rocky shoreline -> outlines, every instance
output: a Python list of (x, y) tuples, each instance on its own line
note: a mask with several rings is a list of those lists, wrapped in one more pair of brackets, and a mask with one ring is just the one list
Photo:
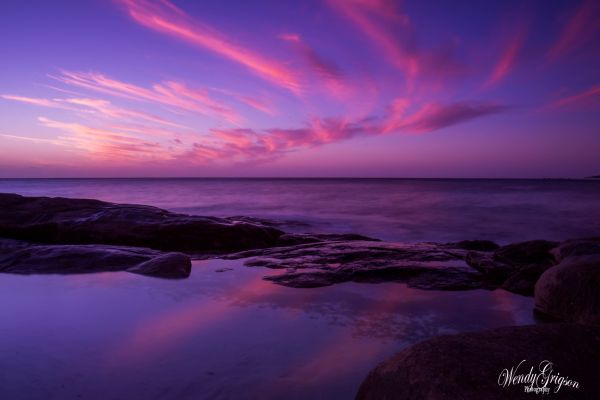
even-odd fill
[(501, 289), (535, 298), (535, 312), (556, 322), (520, 327), (508, 327), (492, 331), (436, 337), (407, 348), (375, 368), (363, 382), (357, 395), (360, 399), (532, 398), (522, 384), (499, 385), (501, 369), (518, 365), (523, 360), (536, 369), (544, 359), (554, 363), (555, 371), (578, 382), (577, 389), (565, 384), (554, 395), (560, 398), (591, 398), (600, 391), (598, 359), (600, 355), (600, 237), (556, 242), (537, 240), (501, 246), (486, 240), (469, 240), (456, 243), (388, 243), (359, 235), (289, 234), (279, 229), (274, 223), (246, 217), (217, 218), (179, 214), (149, 206), (108, 203), (96, 200), (20, 196), (15, 194), (0, 194), (0, 272), (23, 274), (57, 273), (62, 274), (108, 271), (123, 271), (165, 278), (187, 278), (191, 273), (191, 258), (219, 257), (229, 259), (243, 259), (246, 266), (282, 270), (281, 274), (264, 278), (276, 284), (298, 288), (322, 287), (349, 281), (375, 283), (385, 281), (397, 281), (418, 289), (437, 290)]

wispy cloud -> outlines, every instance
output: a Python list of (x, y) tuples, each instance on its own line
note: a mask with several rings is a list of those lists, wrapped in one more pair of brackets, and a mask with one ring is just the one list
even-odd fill
[(417, 75), (420, 67), (414, 39), (414, 32), (408, 15), (402, 12), (392, 2), (380, 0), (329, 0), (329, 3), (335, 11), (350, 21), (366, 36), (371, 40), (382, 50), (389, 61), (404, 73), (409, 86), (412, 86)]
[(327, 59), (321, 55), (313, 48), (309, 45), (297, 34), (280, 34), (279, 38), (290, 43), (300, 55), (309, 67), (313, 76), (325, 84), (326, 93), (341, 99), (347, 98), (352, 94), (353, 89), (349, 84), (341, 70), (333, 61)]
[(183, 11), (175, 6), (168, 0), (157, 1), (145, 0), (116, 0), (122, 4), (133, 19), (143, 26), (187, 42), (204, 49), (208, 50), (244, 66), (254, 73), (275, 84), (297, 93), (301, 92), (301, 84), (296, 74), (283, 64), (233, 42), (234, 41), (212, 27), (193, 19)]
[(258, 161), (271, 160), (284, 155), (289, 152), (312, 148), (361, 136), (374, 136), (395, 133), (415, 133), (419, 134), (434, 131), (488, 115), (503, 112), (507, 107), (491, 103), (473, 102), (459, 102), (447, 104), (429, 103), (412, 112), (407, 112), (408, 104), (398, 101), (395, 108), (391, 109), (389, 114), (383, 118), (366, 118), (356, 121), (341, 118), (313, 119), (304, 128), (290, 129), (274, 128), (261, 131), (246, 129), (213, 130), (209, 141), (196, 142), (186, 156), (197, 161), (204, 162), (223, 159), (248, 161)]
[(564, 26), (557, 40), (549, 50), (546, 57), (551, 60), (555, 60), (581, 47), (587, 42), (591, 40), (597, 40), (600, 29), (600, 3), (596, 0), (583, 0), (575, 12), (573, 13)]
[(600, 85), (596, 85), (581, 92), (564, 97), (553, 102), (546, 108), (550, 109), (554, 109), (563, 107), (567, 106), (576, 105), (586, 104), (592, 100), (596, 100), (596, 101), (600, 99)]
[(495, 114), (505, 111), (508, 107), (494, 103), (476, 102), (457, 102), (449, 104), (427, 103), (422, 106), (413, 114), (404, 118), (396, 119), (396, 123), (390, 127), (386, 127), (387, 131), (394, 131), (403, 130), (421, 133), (434, 131), (488, 115)]
[(505, 78), (514, 69), (527, 37), (527, 25), (524, 20), (522, 20), (515, 22), (511, 22), (512, 32), (507, 39), (503, 50), (501, 51), (500, 56), (484, 86), (485, 87), (490, 87), (496, 85)]
[(43, 117), (37, 118), (41, 125), (46, 127), (58, 130), (66, 134), (58, 137), (61, 143), (71, 145), (87, 152), (94, 157), (109, 160), (167, 160), (172, 158), (172, 154), (159, 143), (147, 141), (129, 133), (109, 130), (108, 129), (98, 128), (79, 123), (70, 123), (58, 121)]
[(54, 108), (65, 108), (65, 105), (56, 102), (51, 99), (39, 98), (28, 97), (16, 95), (6, 94), (2, 94), (0, 97), (9, 100), (16, 101), (38, 106)]
[(186, 129), (185, 126), (148, 113), (121, 107), (117, 107), (107, 100), (91, 98), (55, 98), (51, 99), (45, 98), (34, 98), (22, 96), (10, 95), (0, 95), (4, 99), (16, 101), (43, 107), (54, 108), (93, 114), (110, 119), (120, 119), (141, 120), (173, 127)]
[(467, 69), (463, 62), (458, 56), (456, 50), (456, 40), (445, 39), (437, 45), (426, 48), (419, 46), (419, 42), (414, 24), (408, 14), (402, 10), (397, 2), (385, 0), (328, 0), (331, 8), (344, 18), (350, 22), (383, 53), (383, 57), (393, 66), (403, 73), (406, 86), (409, 92), (416, 88), (418, 78), (426, 78), (418, 83), (434, 86), (439, 86), (447, 79), (464, 74)]
[(242, 118), (226, 104), (211, 97), (207, 89), (192, 88), (181, 82), (167, 81), (152, 85), (150, 89), (126, 82), (113, 79), (102, 74), (94, 73), (62, 71), (60, 75), (51, 75), (51, 77), (65, 84), (132, 100), (157, 103), (161, 105), (201, 114), (216, 116), (232, 123), (239, 123)]

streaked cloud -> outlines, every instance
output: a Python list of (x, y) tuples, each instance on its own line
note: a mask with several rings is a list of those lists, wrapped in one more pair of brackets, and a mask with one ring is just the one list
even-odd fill
[(125, 8), (131, 17), (138, 23), (153, 30), (166, 34), (217, 54), (242, 65), (254, 73), (275, 84), (297, 93), (301, 92), (301, 85), (296, 74), (283, 64), (239, 44), (235, 44), (233, 40), (214, 28), (192, 18), (168, 0), (157, 1), (145, 0), (118, 0)]
[(172, 158), (172, 155), (160, 143), (148, 141), (126, 132), (114, 131), (78, 123), (65, 122), (49, 119), (41, 116), (38, 120), (40, 124), (46, 127), (59, 130), (65, 134), (58, 137), (61, 142), (88, 152), (94, 157), (109, 160), (117, 161), (128, 160), (137, 161), (164, 160)]
[(512, 31), (513, 31), (506, 42), (503, 50), (501, 51), (500, 56), (484, 86), (489, 87), (496, 85), (502, 80), (514, 69), (527, 37), (527, 24), (523, 21), (511, 22)]
[(600, 32), (600, 3), (596, 0), (583, 0), (564, 25), (556, 41), (550, 49), (547, 54), (548, 59), (555, 60), (583, 46), (587, 42), (597, 40)]
[(65, 84), (78, 87), (105, 94), (137, 101), (157, 103), (164, 106), (176, 108), (191, 112), (219, 117), (233, 123), (239, 123), (242, 119), (233, 109), (226, 104), (212, 98), (207, 89), (192, 88), (181, 82), (167, 81), (152, 85), (150, 89), (123, 81), (116, 80), (99, 73), (94, 73), (61, 71), (61, 75), (51, 75), (51, 77)]
[(310, 46), (297, 34), (280, 34), (279, 38), (290, 43), (300, 55), (304, 61), (309, 67), (312, 74), (316, 79), (324, 83), (326, 93), (338, 98), (343, 99), (347, 98), (353, 93), (354, 89), (350, 85), (340, 68), (332, 61), (327, 59)]
[(356, 121), (337, 118), (313, 119), (305, 127), (293, 129), (272, 128), (261, 131), (246, 129), (212, 130), (211, 135), (212, 142), (196, 142), (186, 157), (205, 162), (213, 160), (226, 159), (257, 161), (271, 160), (282, 156), (289, 152), (312, 148), (361, 136), (375, 136), (394, 133), (411, 133), (421, 134), (445, 128), (485, 116), (505, 111), (508, 107), (490, 103), (478, 102), (459, 102), (447, 104), (431, 103), (423, 105), (412, 112), (407, 112), (408, 104), (398, 101), (395, 108), (391, 109), (389, 115), (381, 118), (366, 118)]
[(14, 95), (8, 94), (0, 95), (4, 99), (16, 101), (38, 106), (54, 108), (64, 108), (65, 106), (52, 100), (53, 99), (37, 98)]
[(564, 97), (551, 103), (548, 107), (550, 109), (554, 109), (563, 107), (567, 106), (582, 105), (586, 105), (590, 101), (598, 101), (597, 105), (600, 104), (600, 85), (597, 85), (581, 92)]

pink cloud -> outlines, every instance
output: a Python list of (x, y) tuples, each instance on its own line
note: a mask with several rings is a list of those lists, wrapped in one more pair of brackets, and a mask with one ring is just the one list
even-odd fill
[(488, 115), (498, 113), (507, 109), (507, 107), (492, 103), (470, 102), (458, 102), (449, 104), (428, 103), (423, 106), (413, 114), (405, 118), (399, 120), (392, 130), (403, 130), (421, 133), (430, 132)]
[(356, 121), (352, 121), (341, 118), (313, 119), (304, 128), (288, 129), (276, 128), (259, 131), (251, 129), (221, 129), (212, 131), (211, 141), (196, 142), (184, 158), (188, 158), (201, 162), (224, 159), (259, 162), (280, 157), (289, 152), (316, 147), (361, 136), (374, 136), (401, 132), (419, 134), (433, 131), (506, 110), (506, 107), (489, 103), (459, 102), (447, 104), (428, 103), (412, 112), (408, 112), (409, 104), (403, 100), (398, 100), (390, 110), (390, 114), (384, 118), (366, 118)]
[(49, 128), (56, 129), (66, 134), (58, 137), (57, 141), (61, 144), (73, 147), (87, 152), (96, 158), (111, 161), (167, 160), (172, 158), (172, 154), (165, 149), (161, 144), (144, 140), (130, 133), (99, 128), (94, 127), (78, 123), (68, 123), (41, 117), (37, 119), (42, 125)]
[(295, 93), (300, 93), (301, 85), (295, 73), (281, 63), (270, 59), (249, 49), (233, 43), (233, 41), (213, 28), (207, 25), (194, 20), (168, 0), (159, 1), (143, 0), (117, 0), (124, 6), (131, 17), (138, 23), (146, 27), (171, 36), (208, 50), (242, 65), (263, 78), (275, 84), (290, 90)]
[[(396, 67), (405, 73), (405, 77), (409, 86), (412, 86), (419, 71), (419, 59), (416, 53), (412, 28), (408, 16), (400, 11), (390, 1), (372, 0), (329, 0), (330, 5), (339, 13), (350, 21), (365, 35), (383, 50), (388, 60)], [(401, 32), (391, 32), (392, 27)]]
[(63, 83), (110, 95), (138, 101), (151, 102), (192, 112), (216, 116), (232, 123), (240, 123), (241, 117), (227, 105), (212, 98), (206, 89), (191, 88), (182, 82), (168, 81), (152, 85), (151, 89), (146, 88), (122, 81), (116, 80), (101, 74), (92, 73), (62, 71), (61, 75), (51, 77)]
[(550, 104), (548, 108), (552, 109), (579, 104), (586, 104), (592, 100), (597, 100), (600, 95), (600, 85), (596, 85), (585, 91), (566, 97), (560, 99)]
[(514, 68), (518, 60), (518, 57), (524, 45), (527, 35), (527, 30), (525, 24), (520, 24), (515, 31), (512, 37), (508, 41), (497, 62), (490, 76), (484, 86), (487, 87), (493, 86), (497, 84), (507, 76)]
[(416, 87), (418, 78), (423, 77), (427, 79), (418, 83), (422, 85), (440, 86), (450, 78), (456, 77), (464, 74), (467, 68), (457, 55), (458, 39), (454, 37), (428, 49), (419, 47), (415, 28), (409, 16), (398, 7), (398, 2), (383, 0), (327, 0), (333, 10), (350, 22), (379, 49), (383, 51), (384, 56), (394, 67), (403, 72), (407, 89), (412, 92)]
[(570, 18), (565, 25), (558, 39), (550, 49), (547, 54), (547, 58), (551, 60), (555, 60), (582, 46), (587, 42), (591, 40), (597, 39), (597, 35), (600, 30), (600, 3), (595, 0), (583, 0), (575, 13)]
[(292, 44), (297, 51), (308, 65), (314, 75), (324, 82), (327, 93), (335, 97), (343, 99), (351, 95), (353, 90), (347, 82), (341, 70), (331, 61), (326, 59), (310, 46), (297, 34), (283, 34), (278, 37)]
[(187, 128), (184, 126), (154, 115), (143, 112), (115, 106), (109, 101), (100, 99), (84, 98), (64, 98), (66, 99), (56, 98), (51, 99), (43, 98), (35, 98), (12, 95), (0, 95), (5, 99), (22, 102), (42, 107), (62, 109), (85, 113), (94, 113), (100, 116), (115, 119), (138, 119), (178, 128)]
[(9, 100), (21, 102), (38, 106), (53, 108), (65, 108), (65, 106), (52, 100), (53, 99), (37, 98), (27, 97), (15, 95), (4, 94), (0, 96), (0, 97)]

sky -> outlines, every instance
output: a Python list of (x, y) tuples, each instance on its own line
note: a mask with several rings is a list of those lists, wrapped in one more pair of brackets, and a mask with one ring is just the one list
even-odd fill
[(581, 177), (600, 174), (600, 2), (593, 0), (538, 1), (306, 0), (203, 1), (195, 0), (104, 0), (38, 1), (2, 0), (0, 12), (0, 177), (493, 177)]

